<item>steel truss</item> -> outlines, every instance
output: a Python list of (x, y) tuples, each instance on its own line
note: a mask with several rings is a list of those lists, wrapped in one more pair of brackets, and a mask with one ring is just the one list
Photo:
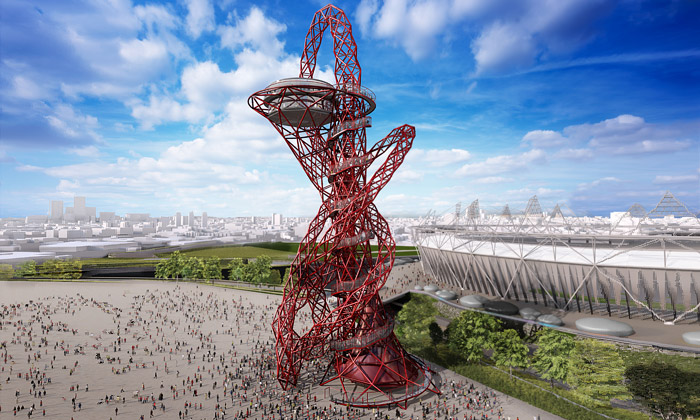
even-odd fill
[[(673, 206), (684, 210), (682, 219), (653, 220), (649, 215), (640, 213), (639, 206), (634, 206), (618, 220), (608, 221), (591, 218), (566, 217), (558, 204), (548, 215), (542, 211), (534, 196), (523, 215), (502, 214), (469, 219), (469, 223), (455, 226), (424, 223), (413, 228), (413, 238), (419, 250), (424, 270), (440, 281), (456, 288), (487, 294), (498, 298), (520, 300), (552, 306), (561, 310), (595, 311), (631, 317), (636, 313), (673, 324), (694, 317), (700, 320), (700, 221), (679, 202)], [(661, 200), (663, 204), (670, 202), (668, 191)]]
[[(298, 78), (280, 80), (249, 97), (249, 106), (269, 120), (282, 136), (321, 197), (322, 205), (312, 222), (292, 265), (282, 301), (273, 322), (276, 344), (278, 380), (284, 389), (297, 385), (304, 362), (332, 354), (332, 361), (321, 384), (336, 385), (341, 392), (333, 398), (338, 403), (362, 407), (382, 406), (392, 404), (405, 408), (408, 400), (428, 390), (439, 392), (433, 384), (431, 371), (423, 362), (404, 351), (393, 332), (393, 319), (385, 310), (378, 294), (393, 266), (395, 244), (386, 221), (372, 202), (402, 163), (415, 137), (415, 128), (405, 124), (391, 131), (389, 135), (368, 149), (365, 128), (372, 125), (369, 115), (375, 108), (375, 95), (361, 85), (361, 71), (350, 23), (342, 10), (329, 5), (316, 12), (307, 35)], [(335, 86), (314, 78), (317, 55), (326, 29), (332, 34), (335, 57)], [(304, 332), (297, 321), (301, 311), (309, 311), (314, 326)], [(368, 168), (384, 154), (388, 155), (373, 175), (368, 174)], [(331, 308), (326, 295), (326, 289), (336, 298), (337, 306)], [(370, 240), (375, 240), (377, 248), (373, 255)]]

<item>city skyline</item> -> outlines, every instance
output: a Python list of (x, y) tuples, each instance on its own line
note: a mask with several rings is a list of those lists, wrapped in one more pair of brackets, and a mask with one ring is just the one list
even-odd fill
[[(641, 2), (577, 1), (528, 1), (523, 3), (436, 1), (412, 2), (336, 2), (352, 19), (366, 86), (377, 94), (376, 126), (367, 130), (370, 144), (397, 124), (415, 124), (417, 137), (405, 163), (376, 202), (384, 214), (422, 216), (429, 208), (440, 212), (461, 201), (464, 206), (476, 198), (490, 205), (524, 209), (528, 199), (536, 194), (544, 205), (565, 204), (581, 215), (624, 211), (637, 201), (649, 210), (668, 189), (696, 213), (700, 206), (700, 72), (699, 28), (700, 5), (686, 2), (660, 5)], [(324, 4), (314, 1), (292, 7), (270, 3), (189, 1), (183, 2), (37, 3), (10, 0), (2, 3), (0, 155), (0, 218), (47, 214), (49, 200), (71, 201), (74, 196), (89, 196), (91, 206), (119, 213), (173, 214), (177, 211), (224, 216), (269, 215), (312, 216), (321, 202), (275, 132), (246, 107), (246, 97), (276, 79), (296, 76), (303, 39), (312, 14)], [(320, 79), (333, 80), (329, 46), (319, 57)]]

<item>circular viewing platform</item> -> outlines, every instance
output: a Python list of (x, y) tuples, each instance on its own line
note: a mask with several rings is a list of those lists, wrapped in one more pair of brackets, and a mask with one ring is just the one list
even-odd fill
[(252, 95), (249, 99), (249, 105), (265, 115), (270, 122), (280, 125), (304, 128), (309, 127), (321, 127), (332, 122), (334, 112), (342, 101), (343, 96), (349, 95), (362, 100), (362, 110), (365, 115), (371, 113), (376, 107), (375, 96), (372, 91), (359, 85), (347, 84), (335, 86), (322, 80), (306, 78), (285, 78), (274, 82), (264, 89)]

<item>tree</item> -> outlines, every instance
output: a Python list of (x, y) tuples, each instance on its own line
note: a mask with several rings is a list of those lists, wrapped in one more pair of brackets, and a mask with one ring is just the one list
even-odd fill
[(269, 277), (271, 272), (271, 256), (263, 255), (256, 258), (254, 262), (249, 262), (248, 264), (249, 274), (248, 272), (249, 279), (248, 281), (255, 284), (259, 284)]
[(493, 351), (492, 359), (498, 367), (508, 367), (512, 378), (512, 368), (515, 367), (525, 368), (528, 364), (528, 359), (529, 349), (521, 340), (517, 331), (512, 329), (507, 329), (493, 334)]
[(243, 281), (244, 271), (245, 263), (244, 265), (243, 259), (239, 258), (233, 258), (229, 264), (229, 279), (237, 281)]
[(396, 315), (396, 325), (395, 330), (396, 334), (406, 346), (410, 348), (421, 349), (430, 345), (430, 337), (429, 326), (434, 320), (438, 312), (433, 303), (430, 297), (422, 295), (412, 295), (410, 301), (404, 305), (402, 309)]
[(58, 279), (63, 278), (63, 273), (65, 266), (61, 264), (60, 260), (53, 259), (45, 261), (39, 268), (38, 272), (39, 271), (42, 276), (52, 278)]
[(534, 361), (533, 366), (543, 379), (549, 379), (553, 389), (555, 380), (562, 382), (566, 380), (568, 374), (570, 355), (575, 345), (575, 341), (571, 335), (549, 328), (543, 328), (537, 332), (537, 343), (538, 347), (534, 354)]
[(601, 406), (608, 404), (611, 399), (627, 399), (631, 398), (622, 382), (624, 377), (624, 362), (619, 354), (615, 345), (592, 339), (583, 339), (575, 342), (575, 346), (571, 353), (567, 382), (574, 387), (579, 395), (592, 404)]
[(21, 264), (17, 269), (16, 273), (17, 277), (35, 277), (38, 275), (36, 262), (32, 259)]
[(78, 279), (82, 277), (82, 262), (78, 260), (62, 260), (54, 259), (45, 261), (39, 268), (39, 272), (42, 276), (57, 279)]
[(170, 277), (177, 279), (181, 277), (183, 273), (186, 258), (178, 251), (174, 251), (171, 255), (169, 259), (169, 269)]
[(653, 413), (659, 415), (662, 419), (685, 418), (690, 416), (697, 418), (700, 414), (700, 374), (693, 372), (685, 372), (663, 361), (653, 361), (634, 365), (626, 369), (625, 374), (627, 381), (627, 387), (631, 394)]
[(493, 348), (493, 335), (503, 327), (501, 321), (489, 315), (483, 313), (466, 310), (450, 323), (449, 329), (448, 345), (454, 352), (462, 355), (469, 362), (477, 361), (482, 359), (484, 350)]
[(63, 271), (64, 271), (65, 278), (78, 279), (82, 277), (82, 262), (79, 260), (71, 260), (67, 261), (63, 261), (66, 267)]
[(183, 278), (192, 279), (200, 279), (204, 278), (204, 264), (202, 260), (196, 257), (185, 258), (181, 271)]
[(444, 341), (444, 336), (443, 331), (437, 323), (437, 322), (434, 321), (430, 323), (429, 328), (429, 334), (432, 342), (434, 346), (435, 345), (440, 343)]
[(264, 278), (264, 283), (271, 285), (279, 285), (281, 282), (281, 277), (279, 271), (275, 269), (271, 269), (270, 274), (265, 280)]
[(0, 279), (4, 280), (13, 278), (15, 274), (15, 272), (11, 264), (0, 264)]
[(204, 279), (211, 282), (211, 279), (219, 279), (222, 277), (221, 270), (220, 258), (216, 256), (208, 258), (204, 260), (204, 265), (202, 274)]

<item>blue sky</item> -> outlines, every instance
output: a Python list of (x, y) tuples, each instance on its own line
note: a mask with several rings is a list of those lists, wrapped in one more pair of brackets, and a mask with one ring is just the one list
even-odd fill
[[(466, 205), (478, 197), (483, 208), (524, 208), (528, 198), (536, 193), (545, 207), (563, 203), (579, 214), (606, 214), (639, 202), (649, 210), (667, 189), (695, 210), (700, 209), (700, 24), (700, 3), (691, 1), (523, 0), (367, 0), (336, 2), (352, 20), (364, 84), (378, 95), (368, 140), (377, 141), (404, 122), (416, 126), (418, 134), (407, 160), (377, 200), (384, 215), (421, 215), (431, 208), (440, 212), (460, 201)], [(0, 217), (47, 214), (49, 199), (72, 200), (73, 195), (84, 195), (98, 211), (137, 212), (166, 215), (193, 210), (219, 216), (281, 214), (313, 216), (321, 201), (274, 129), (246, 106), (247, 96), (279, 78), (298, 76), (299, 59), (312, 15), (325, 4), (320, 2), (183, 0), (170, 2), (2, 0), (0, 10)], [(328, 36), (320, 54), (318, 78), (332, 79), (332, 44)]]

